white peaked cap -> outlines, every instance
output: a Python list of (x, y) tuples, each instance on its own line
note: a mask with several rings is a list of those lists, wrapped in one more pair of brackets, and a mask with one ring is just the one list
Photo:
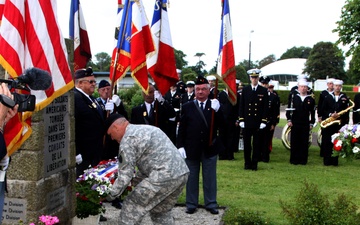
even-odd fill
[(298, 80), (298, 86), (308, 86), (308, 83), (306, 79), (302, 79)]
[(338, 79), (335, 79), (333, 83), (335, 84), (333, 85), (343, 85), (343, 81)]

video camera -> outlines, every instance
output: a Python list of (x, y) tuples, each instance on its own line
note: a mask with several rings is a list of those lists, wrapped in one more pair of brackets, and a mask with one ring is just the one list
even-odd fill
[[(9, 90), (16, 89), (25, 90), (30, 92), (30, 90), (47, 90), (52, 84), (52, 78), (48, 72), (35, 67), (25, 70), (24, 74), (21, 75), (14, 79), (5, 80), (0, 78), (0, 83), (7, 83)], [(0, 94), (0, 102), (7, 107), (12, 108), (17, 104), (19, 105), (18, 112), (35, 111), (36, 99), (35, 95), (27, 94), (20, 94), (12, 91), (13, 100), (5, 95)]]

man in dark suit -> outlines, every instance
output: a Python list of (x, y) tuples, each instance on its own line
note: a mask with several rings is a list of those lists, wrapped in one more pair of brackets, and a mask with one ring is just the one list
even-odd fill
[(229, 99), (228, 89), (227, 88), (219, 93), (219, 100), (223, 113), (225, 121), (223, 128), (219, 130), (219, 135), (225, 147), (223, 151), (219, 153), (219, 160), (234, 160), (234, 152), (237, 152), (238, 148), (239, 133), (237, 130), (238, 124), (236, 124), (238, 117), (238, 104), (232, 105)]
[(247, 170), (252, 170), (256, 171), (260, 154), (260, 143), (263, 139), (263, 130), (266, 126), (268, 113), (268, 103), (269, 105), (267, 89), (259, 85), (259, 74), (262, 72), (258, 69), (253, 69), (248, 71), (250, 78), (251, 84), (243, 88), (239, 108), (239, 126), (243, 129), (244, 149), (244, 158), (245, 162), (244, 169)]
[(173, 86), (171, 86), (169, 91), (164, 95), (164, 99), (173, 107), (176, 113), (176, 117), (174, 118), (170, 118), (168, 122), (169, 129), (168, 132), (170, 138), (174, 145), (176, 145), (176, 135), (177, 125), (180, 119), (181, 96), (181, 94), (178, 90), (177, 92), (177, 87), (175, 83)]
[[(99, 97), (96, 99), (101, 107), (102, 107), (104, 113), (104, 117), (107, 117), (107, 111), (110, 111), (110, 115), (111, 114), (117, 113), (123, 115), (127, 120), (128, 118), (127, 112), (126, 110), (123, 103), (118, 95), (114, 94), (113, 94), (111, 99), (109, 99), (111, 92), (111, 86), (109, 82), (105, 80), (101, 80), (99, 83), (98, 88)], [(107, 106), (105, 105), (108, 103), (112, 103)]]
[[(219, 125), (223, 124), (222, 112), (220, 108), (220, 102), (216, 99), (209, 100), (210, 88), (208, 81), (203, 76), (199, 76), (195, 83), (195, 90), (196, 100), (185, 103), (182, 107), (177, 143), (180, 153), (186, 158), (186, 162), (189, 168), (190, 173), (186, 187), (186, 213), (193, 214), (198, 206), (199, 188), (199, 180), (200, 164), (202, 167), (203, 183), (203, 187), (205, 207), (211, 214), (218, 214), (216, 196), (217, 192), (216, 173), (216, 168), (218, 149), (218, 141), (216, 136)], [(212, 121), (212, 115), (214, 112), (214, 121)], [(210, 134), (212, 130), (212, 137), (210, 140)]]
[(146, 124), (155, 126), (160, 128), (163, 132), (167, 134), (170, 139), (171, 134), (169, 133), (169, 129), (168, 124), (170, 118), (175, 118), (176, 114), (173, 108), (161, 95), (158, 91), (156, 91), (154, 86), (150, 84), (148, 94), (142, 93), (145, 102), (140, 105), (133, 108), (131, 114), (131, 124)]
[(77, 160), (76, 172), (77, 176), (81, 175), (89, 166), (95, 166), (100, 162), (103, 150), (104, 120), (103, 112), (100, 106), (92, 95), (94, 93), (96, 85), (96, 81), (91, 68), (90, 67), (86, 69), (80, 69), (75, 72), (75, 87), (74, 91), (75, 105), (75, 140)]

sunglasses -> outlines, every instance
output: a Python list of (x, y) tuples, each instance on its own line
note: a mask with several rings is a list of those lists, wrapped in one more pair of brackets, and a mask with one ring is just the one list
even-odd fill
[(88, 80), (84, 79), (80, 81), (86, 81), (90, 83), (91, 84), (96, 84), (97, 83), (96, 80)]

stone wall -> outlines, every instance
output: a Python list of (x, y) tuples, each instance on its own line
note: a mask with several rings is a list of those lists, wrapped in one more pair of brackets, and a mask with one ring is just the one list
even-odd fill
[[(75, 137), (73, 92), (71, 91), (54, 100), (50, 105), (40, 111), (32, 113), (31, 124), (32, 132), (30, 136), (18, 150), (12, 154), (10, 164), (7, 175), (7, 179), (8, 192), (6, 196), (3, 215), (4, 219), (2, 224), (17, 224), (18, 220), (23, 220), (27, 224), (32, 221), (37, 221), (38, 217), (42, 215), (54, 215), (58, 216), (62, 224), (71, 224), (71, 220), (75, 215), (76, 200), (75, 195)], [(69, 56), (69, 62), (73, 62), (72, 48), (72, 41), (66, 40)]]

